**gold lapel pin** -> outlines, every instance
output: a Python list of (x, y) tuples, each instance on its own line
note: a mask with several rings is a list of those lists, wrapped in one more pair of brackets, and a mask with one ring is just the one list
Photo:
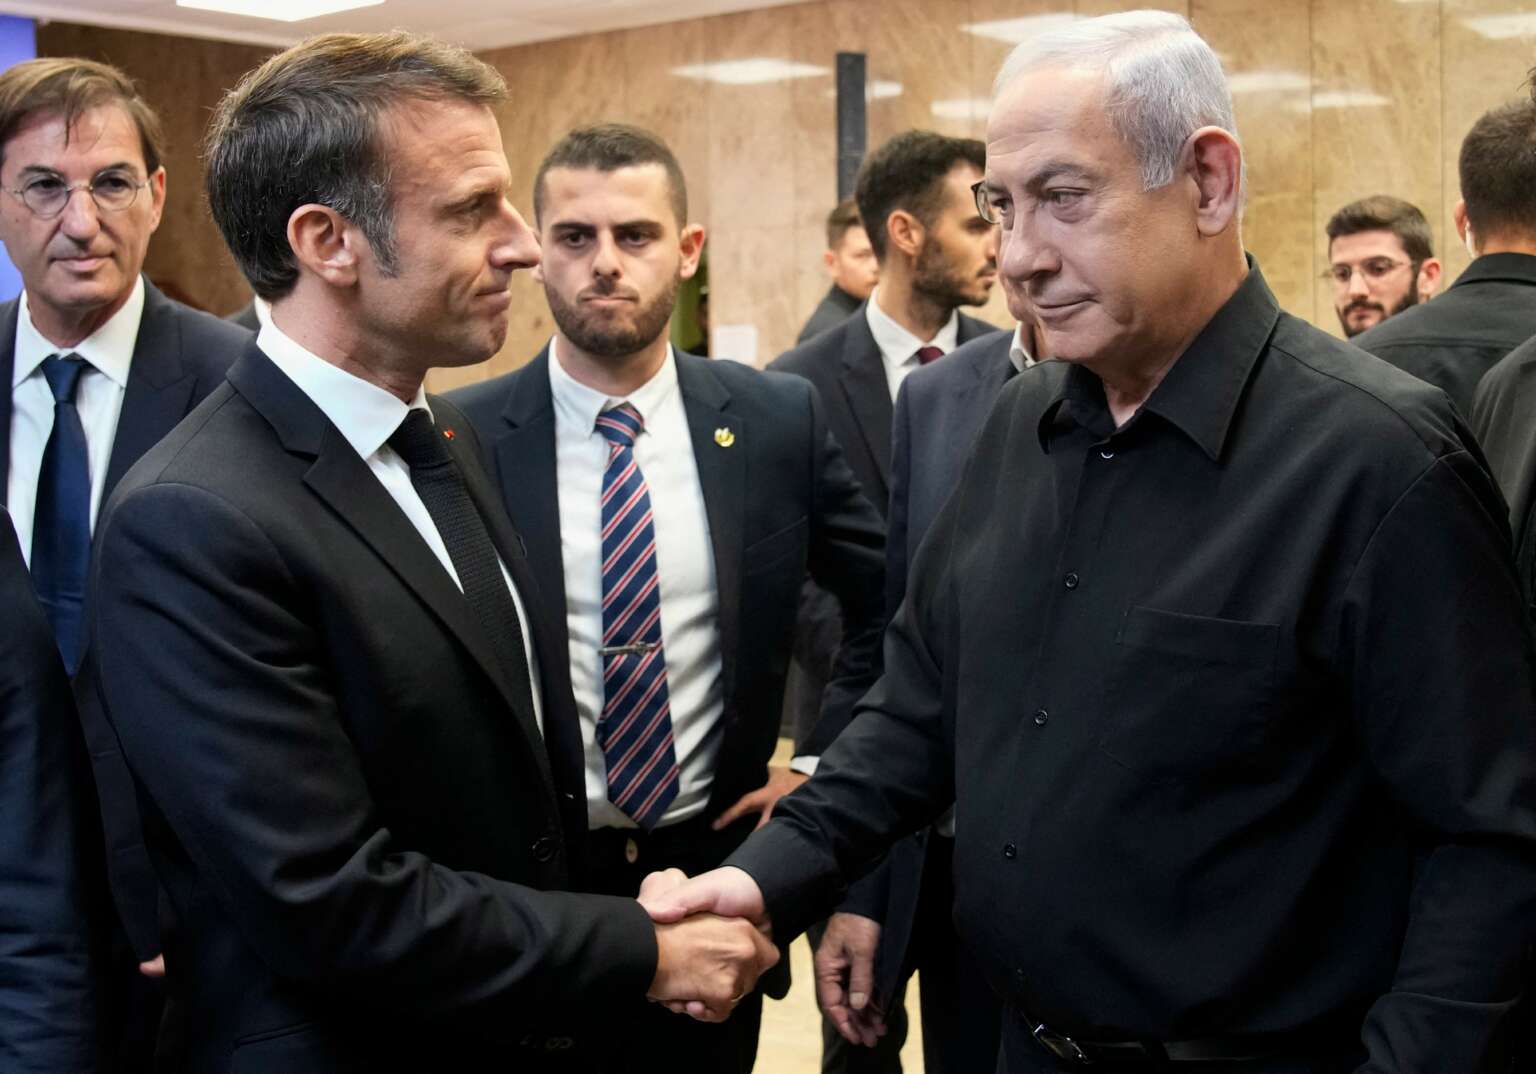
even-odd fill
[(729, 427), (720, 427), (715, 430), (714, 435), (715, 442), (720, 446), (724, 448), (730, 448), (734, 443), (736, 438), (734, 433)]

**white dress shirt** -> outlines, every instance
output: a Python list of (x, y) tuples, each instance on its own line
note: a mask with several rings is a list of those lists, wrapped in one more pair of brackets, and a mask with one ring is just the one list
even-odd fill
[(1016, 326), (1010, 347), (1009, 354), (1009, 359), (1016, 371), (1021, 372), (1035, 364), (1037, 360), (1030, 352), (1025, 343), (1022, 330), (1022, 323)]
[[(263, 326), (256, 340), (264, 353), (327, 417), (362, 460), (417, 531), (458, 588), (463, 589), (439, 531), (411, 481), (409, 467), (387, 443), (412, 408), (432, 412), (420, 387), (409, 406), (387, 391), (349, 373), (311, 353), (290, 338), (269, 320)], [(498, 555), (498, 562), (516, 608), (531, 680), (530, 684), (536, 722), (543, 729), (541, 689), (526, 610), (515, 585)]]
[(959, 321), (959, 310), (954, 310), (945, 325), (928, 341), (922, 341), (888, 315), (880, 306), (880, 294), (878, 286), (865, 305), (865, 315), (872, 334), (881, 353), (891, 399), (894, 403), (900, 385), (908, 374), (922, 365), (916, 351), (924, 347), (933, 346), (947, 354), (958, 345)]
[(144, 282), (140, 276), (123, 307), (91, 335), (73, 347), (57, 347), (42, 336), (32, 323), (26, 291), (21, 295), (14, 349), (9, 473), (7, 480), (7, 504), (24, 557), (30, 565), (36, 494), (44, 452), (53, 426), (55, 402), (41, 365), (50, 356), (78, 355), (88, 363), (77, 383), (75, 401), (86, 438), (91, 494), (90, 523), (94, 530), (121, 411), (145, 300)]
[(551, 341), (549, 367), (555, 419), (559, 508), (572, 682), (583, 737), (589, 826), (631, 828), (636, 824), (608, 800), (606, 764), (595, 731), (604, 703), (602, 670), (601, 489), (609, 452), (607, 440), (594, 428), (599, 413), (629, 401), (645, 423), (632, 451), (649, 490), (655, 535), (662, 637), (680, 791), (660, 821), (665, 826), (700, 814), (707, 807), (722, 737), (723, 688), (718, 595), (709, 527), (673, 351), (653, 378), (626, 398), (613, 398), (575, 381), (559, 362), (557, 339)]

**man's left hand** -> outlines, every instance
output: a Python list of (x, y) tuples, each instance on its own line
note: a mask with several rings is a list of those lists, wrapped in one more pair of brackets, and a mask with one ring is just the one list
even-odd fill
[(750, 813), (760, 813), (759, 819), (753, 830), (759, 829), (767, 823), (778, 800), (804, 783), (809, 777), (785, 767), (769, 765), (768, 780), (762, 787), (743, 796), (712, 823), (715, 830), (722, 829), (741, 817)]

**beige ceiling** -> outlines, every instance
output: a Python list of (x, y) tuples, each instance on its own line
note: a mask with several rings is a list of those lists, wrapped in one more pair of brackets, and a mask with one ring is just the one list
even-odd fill
[(428, 32), (476, 50), (794, 3), (802, 0), (515, 0), (386, 0), (380, 5), (294, 22), (286, 22), (179, 7), (171, 0), (0, 0), (0, 14), (282, 46), (322, 31), (374, 31), (401, 28)]

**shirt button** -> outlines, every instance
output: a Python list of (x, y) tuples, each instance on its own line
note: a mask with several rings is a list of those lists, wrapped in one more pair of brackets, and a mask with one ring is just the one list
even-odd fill
[(1012, 860), (1016, 858), (1017, 852), (1017, 848), (1014, 843), (1010, 842), (1003, 845), (1002, 852), (1005, 859)]
[(1068, 572), (1065, 576), (1064, 581), (1065, 587), (1069, 590), (1073, 590), (1077, 588), (1079, 584), (1079, 575), (1075, 572)]
[(549, 836), (544, 836), (535, 841), (530, 848), (532, 856), (538, 863), (546, 863), (553, 859), (557, 852), (557, 843), (555, 839)]
[(1034, 716), (1034, 723), (1038, 726), (1045, 726), (1049, 718), (1049, 713), (1043, 709), (1039, 709)]
[(1105, 450), (1100, 451), (1101, 458), (1108, 460), (1112, 459), (1115, 455), (1115, 451)]

